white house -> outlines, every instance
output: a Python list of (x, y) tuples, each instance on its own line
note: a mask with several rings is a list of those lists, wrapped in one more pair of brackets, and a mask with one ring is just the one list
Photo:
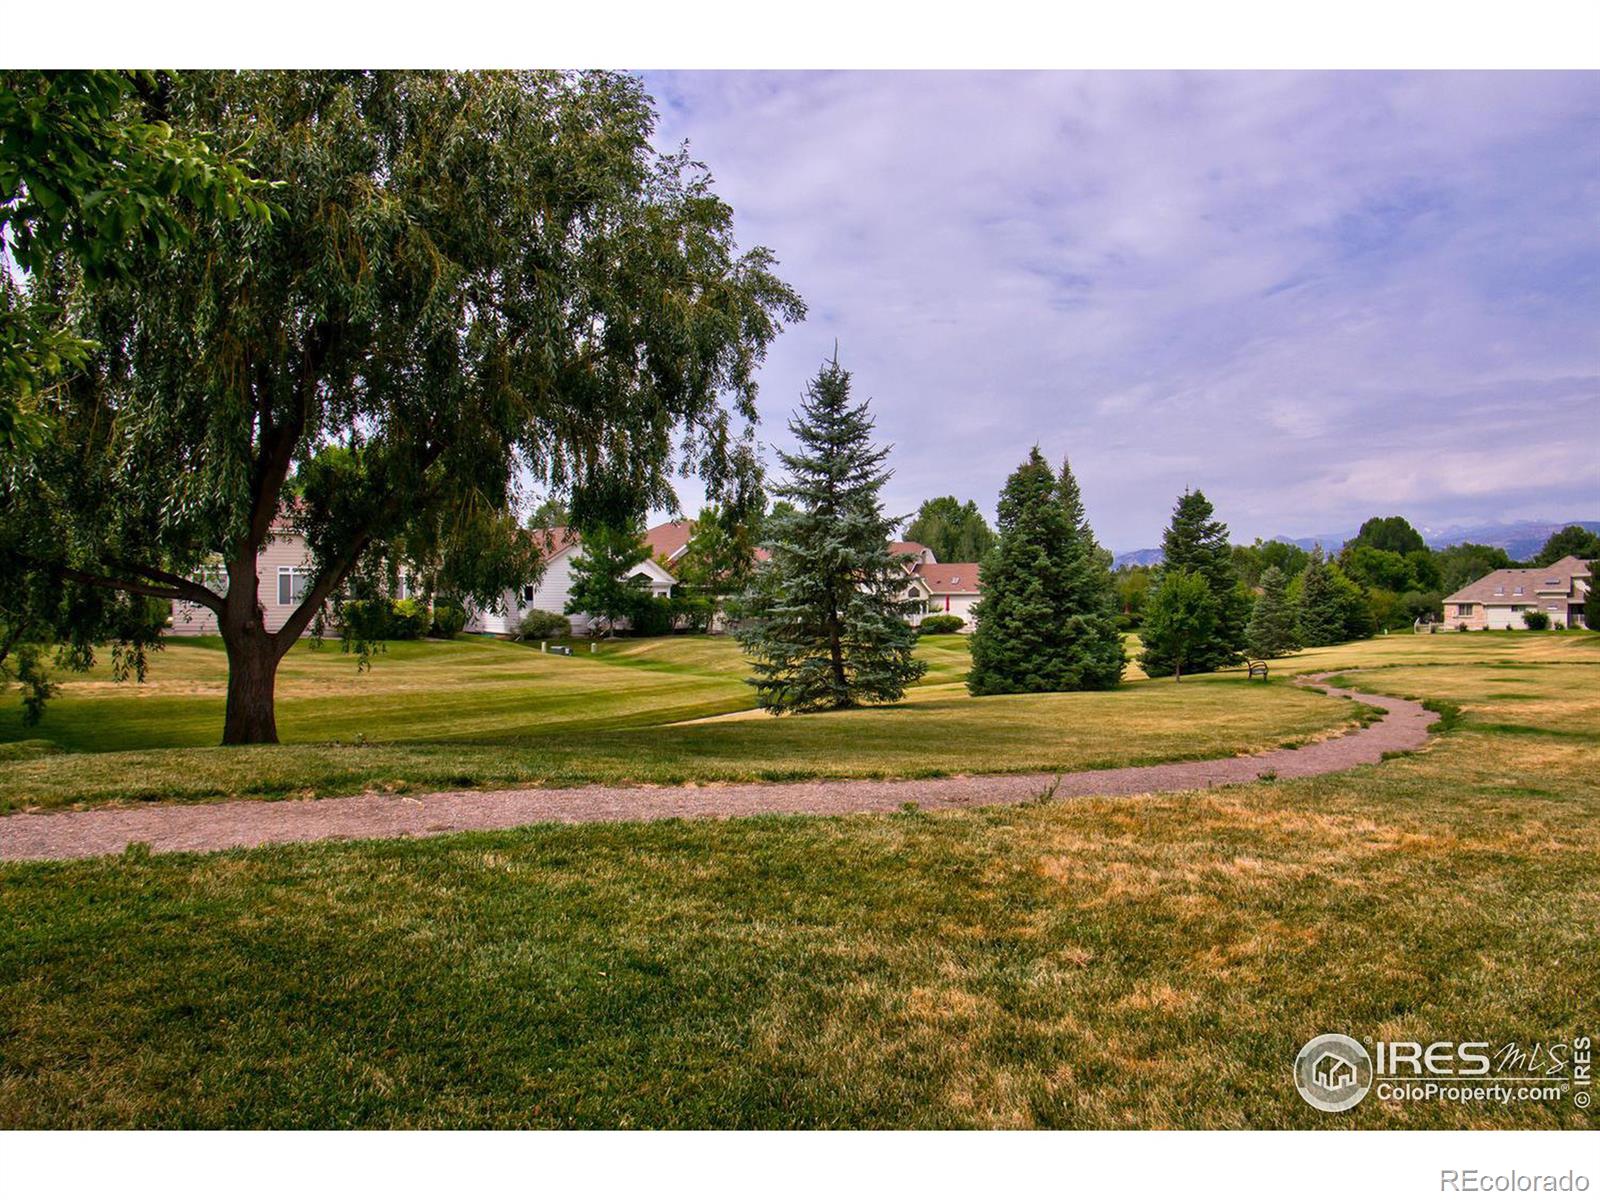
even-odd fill
[(923, 616), (939, 614), (960, 616), (968, 630), (973, 624), (972, 607), (979, 597), (979, 563), (939, 563), (932, 550), (918, 543), (910, 542), (890, 543), (890, 554), (912, 556), (906, 567), (909, 578), (906, 598), (922, 602), (923, 611), (912, 616), (912, 624), (919, 624)]
[[(533, 609), (558, 614), (565, 612), (572, 586), (572, 563), (581, 551), (581, 538), (577, 531), (567, 527), (531, 531), (538, 540), (544, 561), (544, 573), (540, 581), (504, 593), (498, 611), (475, 609), (469, 612), (466, 629), (471, 632), (507, 635), (515, 633), (524, 614)], [(669, 597), (677, 579), (656, 561), (647, 558), (629, 570), (629, 578), (642, 578), (643, 585), (654, 596)], [(570, 614), (574, 634), (588, 634), (594, 622), (587, 613)]]

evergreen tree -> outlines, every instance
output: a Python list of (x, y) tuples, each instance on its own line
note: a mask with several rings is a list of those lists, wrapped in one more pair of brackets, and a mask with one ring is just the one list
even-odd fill
[(1256, 599), (1246, 634), (1246, 646), (1252, 655), (1262, 658), (1273, 658), (1299, 648), (1296, 633), (1295, 613), (1287, 598), (1288, 580), (1282, 571), (1274, 566), (1266, 569), (1261, 578), (1262, 592)]
[(570, 594), (564, 611), (569, 614), (582, 613), (604, 620), (609, 630), (621, 619), (635, 615), (645, 594), (643, 583), (632, 576), (633, 568), (650, 558), (650, 552), (638, 523), (618, 526), (596, 526), (582, 537), (581, 551), (572, 560)]
[(1573, 556), (1586, 560), (1600, 557), (1600, 533), (1593, 532), (1573, 523), (1551, 534), (1531, 564), (1536, 567), (1548, 566), (1564, 557)]
[(1205, 577), (1197, 572), (1180, 569), (1164, 572), (1161, 583), (1149, 601), (1141, 635), (1145, 651), (1140, 661), (1147, 674), (1172, 672), (1175, 681), (1181, 681), (1183, 672), (1195, 662), (1204, 661), (1214, 639), (1217, 620), (1217, 607), (1214, 593)]
[(1361, 588), (1340, 570), (1336, 563), (1325, 559), (1319, 546), (1313, 553), (1311, 561), (1297, 582), (1296, 625), (1301, 644), (1307, 646), (1329, 645), (1368, 636), (1372, 633), (1372, 618)]
[[(1190, 673), (1210, 672), (1239, 660), (1252, 607), (1251, 595), (1240, 583), (1225, 524), (1214, 519), (1214, 509), (1201, 491), (1186, 491), (1176, 503), (1170, 525), (1164, 533), (1162, 575), (1182, 570), (1201, 575), (1211, 592), (1214, 610), (1209, 639), (1206, 645), (1193, 649), (1182, 667)], [(1140, 662), (1151, 676), (1170, 672), (1177, 665), (1154, 655), (1148, 644)]]
[(1115, 687), (1121, 676), (1123, 653), (1116, 621), (1117, 598), (1084, 516), (1074, 479), (1063, 488), (1036, 447), (1008, 480), (999, 502), (999, 541), (982, 562), (983, 593), (975, 609), (976, 630), (971, 639), (972, 665), (967, 679), (973, 695), (1005, 693), (1105, 689)]
[(850, 376), (834, 358), (808, 386), (802, 409), (788, 425), (801, 447), (796, 453), (778, 452), (790, 480), (775, 493), (796, 505), (792, 512), (769, 513), (764, 538), (772, 559), (758, 570), (746, 607), (751, 620), (737, 636), (751, 658), (760, 704), (774, 713), (851, 707), (863, 702), (897, 701), (926, 668), (912, 657), (916, 635), (908, 621), (915, 603), (905, 598), (906, 578), (902, 563), (889, 554), (888, 541), (903, 518), (884, 516), (878, 493), (892, 474), (883, 467), (889, 451), (871, 444), (872, 423), (866, 403), (850, 403)]

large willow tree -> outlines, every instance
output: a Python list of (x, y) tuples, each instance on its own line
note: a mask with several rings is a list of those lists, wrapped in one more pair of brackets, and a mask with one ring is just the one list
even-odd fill
[[(248, 147), (254, 169), (277, 181), (271, 225), (203, 220), (185, 242), (149, 256), (126, 285), (98, 289), (81, 308), (78, 327), (101, 348), (53, 404), (54, 440), (3, 484), (0, 530), (8, 569), (24, 572), (35, 599), (70, 618), (103, 608), (105, 595), (183, 601), (214, 611), (230, 661), (224, 743), (274, 742), (274, 680), (279, 659), (348, 583), (397, 560), (425, 564), (465, 595), (491, 597), (535, 568), (512, 519), (522, 487), (571, 495), (576, 522), (673, 502), (669, 480), (676, 468), (700, 473), (713, 496), (736, 494), (754, 455), (738, 424), (754, 420), (754, 371), (782, 322), (803, 312), (765, 249), (737, 252), (730, 213), (697, 163), (651, 149), (654, 109), (637, 79), (611, 73), (218, 73), (179, 76), (169, 99), (170, 120)], [(258, 557), (281, 519), (308, 539), (314, 578), (283, 628), (266, 630), (258, 597)]]

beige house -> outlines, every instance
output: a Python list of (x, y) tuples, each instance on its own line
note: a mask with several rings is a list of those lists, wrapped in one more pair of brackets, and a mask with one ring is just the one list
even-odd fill
[[(269, 540), (257, 558), (258, 600), (263, 611), (265, 629), (275, 632), (280, 629), (297, 607), (313, 580), (309, 553), (303, 537), (283, 522), (274, 523)], [(181, 601), (173, 601), (169, 628), (172, 634), (180, 636), (216, 635), (219, 631), (217, 614), (207, 607)], [(227, 591), (228, 579), (220, 564), (216, 569), (202, 574), (198, 581), (220, 595)], [(404, 598), (407, 592), (403, 583), (397, 598)], [(309, 625), (303, 636), (312, 636), (313, 630)]]
[(912, 624), (919, 624), (924, 615), (948, 614), (960, 617), (968, 630), (973, 624), (972, 607), (979, 597), (979, 563), (939, 563), (932, 550), (914, 541), (890, 543), (890, 554), (912, 556), (906, 568), (909, 576), (906, 598), (920, 601), (923, 607), (921, 612), (912, 617)]
[(1569, 555), (1548, 567), (1503, 569), (1495, 571), (1444, 598), (1444, 623), (1449, 629), (1464, 625), (1469, 629), (1525, 629), (1525, 613), (1538, 612), (1546, 614), (1552, 628), (1587, 628), (1585, 613), (1592, 577), (1592, 563)]

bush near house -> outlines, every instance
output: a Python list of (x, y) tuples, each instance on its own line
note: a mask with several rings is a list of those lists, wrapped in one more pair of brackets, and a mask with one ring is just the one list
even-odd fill
[(532, 608), (523, 615), (518, 625), (518, 637), (524, 640), (538, 640), (570, 637), (572, 632), (571, 621), (564, 615)]
[(917, 627), (919, 634), (948, 634), (960, 632), (964, 626), (964, 619), (954, 614), (939, 613), (924, 617)]
[(1527, 611), (1523, 613), (1524, 624), (1530, 630), (1547, 630), (1551, 624), (1547, 613), (1536, 611)]
[(460, 634), (464, 628), (467, 618), (466, 610), (460, 605), (450, 601), (443, 601), (435, 604), (432, 611), (430, 635), (434, 637), (449, 640)]

